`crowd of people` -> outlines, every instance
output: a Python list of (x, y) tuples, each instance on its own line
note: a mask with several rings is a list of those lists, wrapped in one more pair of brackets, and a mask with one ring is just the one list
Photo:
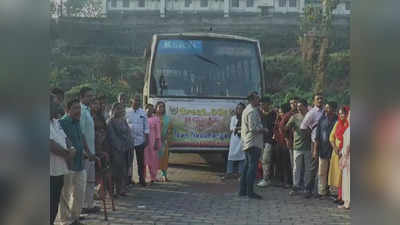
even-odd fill
[[(302, 195), (306, 198), (331, 199), (341, 208), (350, 209), (350, 109), (346, 106), (340, 107), (338, 111), (336, 102), (324, 102), (322, 94), (314, 94), (313, 99), (313, 105), (309, 107), (306, 100), (294, 97), (287, 103), (273, 110), (271, 100), (266, 97), (260, 98), (255, 91), (248, 98), (248, 106), (241, 103), (237, 105), (235, 115), (231, 119), (230, 129), (232, 133), (231, 138), (226, 172), (224, 179), (239, 178), (240, 182), (239, 196), (246, 196), (250, 198), (261, 199), (262, 197), (254, 192), (254, 185), (263, 188), (275, 184), (289, 190), (290, 196)], [(235, 162), (239, 164), (239, 170), (235, 173), (233, 166)], [(256, 183), (257, 173), (260, 178)], [(262, 168), (258, 173), (258, 168)]]
[[(56, 88), (49, 93), (50, 113), (50, 204), (50, 224), (53, 225), (57, 216), (60, 224), (80, 225), (84, 214), (97, 213), (101, 209), (93, 205), (95, 196), (104, 197), (104, 193), (100, 193), (103, 175), (109, 171), (111, 182), (110, 194), (115, 198), (126, 196), (128, 189), (136, 184), (132, 177), (134, 155), (136, 155), (137, 171), (139, 179), (138, 184), (145, 186), (150, 185), (154, 182), (168, 182), (168, 144), (172, 131), (170, 119), (166, 114), (165, 103), (161, 101), (154, 105), (148, 104), (142, 109), (139, 95), (135, 95), (129, 102), (127, 95), (121, 92), (116, 102), (111, 105), (110, 110), (106, 109), (105, 96), (95, 96), (92, 88), (84, 87), (80, 90), (79, 98), (64, 101), (64, 92)], [(322, 199), (332, 197), (339, 208), (350, 209), (350, 111), (348, 107), (340, 107), (337, 114), (337, 104), (333, 102), (324, 103), (322, 94), (316, 94), (313, 98), (313, 105), (309, 108), (306, 100), (294, 97), (287, 103), (273, 110), (271, 100), (266, 97), (261, 98), (254, 92), (248, 96), (248, 104), (239, 103), (230, 122), (231, 137), (225, 179), (240, 178), (239, 195), (257, 199), (263, 198), (254, 192), (254, 184), (260, 188), (270, 186), (277, 177), (281, 187), (288, 189), (291, 196), (303, 194), (305, 198), (316, 197)], [(234, 173), (235, 163), (238, 163), (238, 171)], [(257, 168), (261, 169), (257, 180)], [(146, 177), (151, 178), (148, 183)]]
[[(111, 173), (111, 190), (106, 190), (115, 198), (126, 196), (129, 187), (135, 186), (135, 182), (132, 178), (134, 154), (136, 155), (138, 174), (139, 179), (138, 184), (146, 186), (156, 181), (163, 182), (168, 181), (167, 171), (168, 167), (168, 140), (171, 133), (170, 119), (165, 112), (165, 103), (160, 101), (155, 105), (148, 104), (142, 109), (139, 95), (134, 96), (129, 105), (127, 95), (121, 92), (116, 102), (112, 104), (111, 109), (106, 111), (105, 96), (95, 96), (93, 90), (88, 87), (84, 87), (80, 90), (79, 99), (70, 99), (64, 105), (64, 92), (57, 88), (52, 90), (49, 96), (50, 110), (50, 200), (50, 224), (53, 225), (57, 217), (61, 224), (81, 225), (85, 214), (96, 213), (100, 211), (99, 207), (94, 206), (94, 196), (104, 197), (104, 193), (100, 193), (100, 184), (104, 184), (102, 180), (104, 173)], [(150, 182), (146, 183), (146, 170), (150, 176)]]

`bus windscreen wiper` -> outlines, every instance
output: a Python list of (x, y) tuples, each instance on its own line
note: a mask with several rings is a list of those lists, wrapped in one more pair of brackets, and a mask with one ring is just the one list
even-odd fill
[[(218, 64), (212, 60), (207, 58), (207, 57), (200, 55), (196, 53), (193, 55), (200, 59), (204, 61), (217, 66), (218, 68), (219, 66), (219, 64)], [(181, 38), (178, 39), (186, 42), (189, 43), (190, 47), (193, 49), (195, 49), (191, 42), (189, 40)]]
[(215, 62), (201, 55), (195, 54), (195, 56), (203, 60), (204, 61), (208, 62), (208, 63), (216, 65), (218, 67), (220, 66)]

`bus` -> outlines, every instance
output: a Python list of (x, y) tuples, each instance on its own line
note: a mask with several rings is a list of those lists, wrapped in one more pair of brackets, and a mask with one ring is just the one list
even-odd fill
[(229, 142), (231, 133), (229, 128), (231, 119), (237, 104), (241, 102), (246, 103), (246, 98), (251, 91), (256, 91), (260, 94), (264, 92), (263, 68), (259, 41), (240, 36), (210, 33), (180, 33), (176, 34), (154, 34), (150, 46), (145, 50), (146, 66), (145, 79), (143, 91), (143, 103), (156, 104), (159, 100), (166, 103), (166, 112), (172, 124), (172, 136), (169, 143), (169, 151), (174, 152), (217, 152), (226, 153), (229, 149)]

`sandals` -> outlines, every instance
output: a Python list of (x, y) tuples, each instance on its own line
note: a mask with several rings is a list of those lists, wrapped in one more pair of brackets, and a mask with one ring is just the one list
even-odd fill
[(339, 209), (343, 209), (348, 210), (351, 208), (349, 207), (347, 207), (344, 205), (340, 205), (336, 207)]

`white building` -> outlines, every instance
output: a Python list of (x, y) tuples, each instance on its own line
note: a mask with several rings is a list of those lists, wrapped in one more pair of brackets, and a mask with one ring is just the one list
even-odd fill
[[(207, 13), (222, 14), (226, 17), (228, 17), (232, 14), (264, 14), (265, 12), (274, 13), (301, 13), (307, 0), (103, 0), (106, 13), (128, 13), (153, 12), (159, 14), (162, 18), (169, 14), (186, 13)], [(349, 15), (351, 0), (342, 0), (334, 12), (336, 14)]]

